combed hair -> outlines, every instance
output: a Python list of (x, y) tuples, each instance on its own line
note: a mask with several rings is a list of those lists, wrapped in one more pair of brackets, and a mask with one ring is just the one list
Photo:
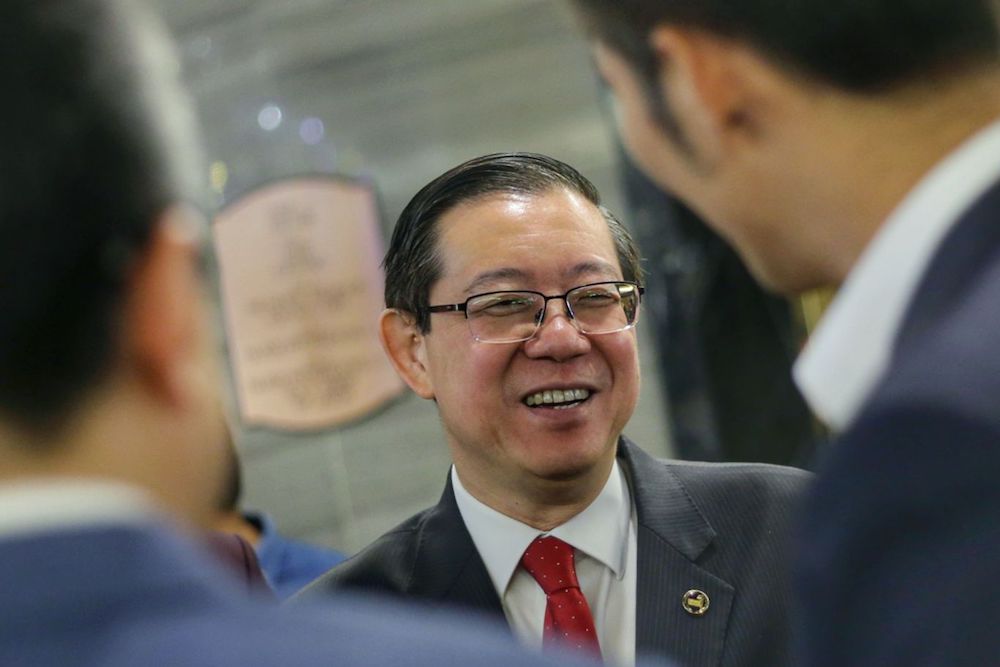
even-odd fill
[(555, 188), (564, 188), (581, 195), (601, 210), (612, 234), (624, 280), (642, 281), (639, 250), (626, 226), (601, 204), (599, 192), (593, 184), (572, 167), (556, 159), (535, 153), (513, 152), (491, 154), (475, 158), (453, 168), (428, 183), (411, 199), (397, 220), (383, 265), (385, 269), (385, 300), (387, 307), (399, 309), (413, 315), (420, 332), (430, 331), (429, 296), (431, 288), (440, 277), (442, 268), (437, 246), (438, 236), (437, 222), (445, 213), (460, 204), (500, 193), (523, 194), (540, 194)]

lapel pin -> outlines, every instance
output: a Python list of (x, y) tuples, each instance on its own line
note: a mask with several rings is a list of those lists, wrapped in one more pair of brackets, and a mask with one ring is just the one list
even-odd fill
[(709, 597), (704, 591), (693, 589), (686, 592), (683, 596), (682, 601), (682, 605), (685, 611), (690, 614), (696, 616), (704, 615), (707, 611), (710, 605), (710, 601)]

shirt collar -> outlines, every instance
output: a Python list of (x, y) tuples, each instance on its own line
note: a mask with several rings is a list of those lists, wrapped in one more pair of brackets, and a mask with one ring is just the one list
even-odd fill
[[(562, 540), (608, 567), (620, 579), (624, 576), (628, 553), (628, 529), (631, 513), (631, 501), (627, 484), (616, 460), (605, 486), (595, 499), (588, 507), (565, 523), (547, 533)], [(525, 550), (536, 537), (545, 533), (501, 513), (477, 500), (463, 486), (456, 470), (453, 465), (451, 475), (455, 497), (464, 522), (498, 593), (503, 596)]]
[(0, 483), (0, 537), (4, 537), (76, 527), (119, 523), (144, 521), (157, 514), (153, 504), (145, 493), (133, 487), (117, 482), (76, 478), (50, 478), (34, 481)]
[(971, 137), (928, 172), (895, 209), (863, 252), (794, 366), (795, 380), (816, 414), (836, 431), (843, 430), (854, 420), (868, 395), (887, 367), (892, 349), (908, 305), (937, 247), (961, 216), (1000, 176), (1000, 121), (996, 121)]

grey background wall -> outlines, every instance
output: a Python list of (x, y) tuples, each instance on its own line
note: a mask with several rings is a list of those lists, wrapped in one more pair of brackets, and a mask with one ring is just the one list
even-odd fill
[[(585, 43), (574, 29), (568, 10), (557, 0), (157, 0), (157, 4), (180, 42), (186, 73), (204, 125), (220, 205), (251, 187), (276, 177), (315, 171), (372, 176), (381, 194), (386, 233), (409, 197), (431, 178), (469, 157), (499, 150), (531, 150), (550, 154), (574, 165), (597, 184), (611, 209), (621, 210), (614, 139), (602, 110)], [(374, 416), (340, 429), (302, 435), (235, 426), (245, 474), (245, 505), (270, 511), (283, 532), (352, 551), (438, 498), (447, 470), (448, 456), (433, 405), (408, 394)], [(640, 330), (644, 383), (639, 408), (626, 432), (656, 455), (669, 454), (665, 409), (651, 343)]]

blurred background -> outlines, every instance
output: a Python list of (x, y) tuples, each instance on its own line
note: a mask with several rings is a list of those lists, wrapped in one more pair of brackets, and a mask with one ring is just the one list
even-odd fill
[[(576, 167), (599, 187), (608, 206), (631, 222), (641, 242), (651, 289), (641, 324), (643, 395), (626, 433), (654, 455), (720, 460), (749, 459), (798, 463), (812, 446), (813, 424), (788, 377), (788, 366), (802, 338), (800, 309), (762, 293), (743, 271), (738, 259), (691, 215), (638, 174), (623, 156), (584, 42), (563, 2), (550, 0), (156, 0), (181, 46), (186, 75), (203, 123), (211, 166), (208, 177), (219, 207), (276, 178), (313, 172), (369, 178), (378, 190), (385, 236), (407, 200), (427, 181), (468, 158), (495, 151), (524, 150), (547, 153)], [(244, 472), (244, 506), (269, 512), (282, 532), (351, 553), (414, 512), (435, 503), (444, 485), (449, 459), (433, 404), (407, 394), (373, 415), (338, 429), (296, 434), (233, 423)]]

